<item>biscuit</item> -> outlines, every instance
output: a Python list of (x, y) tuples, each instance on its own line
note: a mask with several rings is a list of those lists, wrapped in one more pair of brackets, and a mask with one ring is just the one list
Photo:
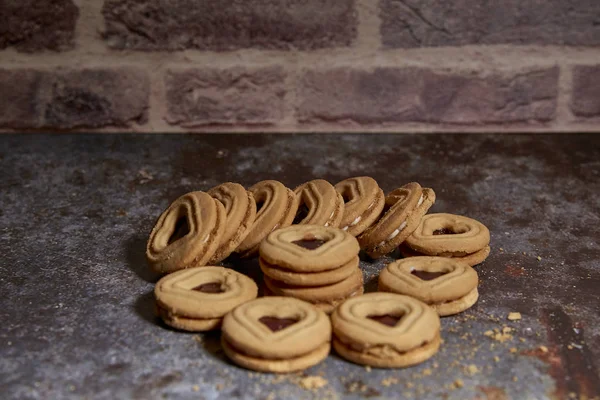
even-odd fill
[(478, 261), (485, 255), (489, 254), (489, 249), (486, 250), (490, 242), (490, 234), (488, 228), (478, 221), (464, 216), (442, 213), (437, 214), (431, 214), (423, 217), (420, 225), (406, 240), (405, 245), (417, 252), (424, 255), (448, 257), (464, 257), (480, 252), (477, 256), (472, 257)]
[(341, 194), (345, 202), (344, 209), (344, 213), (340, 224), (340, 228), (357, 237), (376, 221), (379, 217), (384, 207), (385, 201), (385, 195), (375, 180), (370, 177), (355, 177), (343, 180), (335, 185), (335, 189)]
[(212, 188), (207, 191), (208, 194), (222, 203), (226, 212), (226, 224), (224, 233), (217, 249), (208, 264), (216, 264), (229, 256), (247, 236), (256, 216), (256, 204), (253, 195), (245, 189), (242, 185), (235, 183), (227, 182)]
[(438, 350), (441, 342), (440, 333), (440, 319), (436, 312), (424, 303), (411, 297), (392, 293), (371, 293), (349, 299), (336, 308), (331, 317), (333, 333), (333, 347), (340, 356), (354, 363), (383, 368), (404, 367), (418, 364), (432, 357)]
[(305, 183), (297, 187), (294, 191), (298, 198), (298, 209), (292, 224), (318, 225), (334, 227), (338, 227), (343, 217), (344, 211), (344, 201), (342, 197), (329, 182), (322, 179), (317, 179)]
[(159, 217), (151, 233), (147, 243), (146, 256), (148, 262), (153, 270), (160, 273), (168, 273), (191, 267), (206, 265), (215, 252), (225, 229), (226, 213), (223, 205), (205, 192), (196, 191), (185, 194), (174, 201)]
[[(490, 246), (486, 246), (481, 250), (474, 253), (469, 254), (465, 256), (452, 256), (450, 257), (446, 256), (445, 258), (461, 261), (467, 264), (472, 267), (481, 263), (489, 256), (490, 250)], [(425, 254), (419, 253), (409, 247), (404, 242), (399, 248), (400, 253), (404, 258), (420, 256), (425, 256)]]
[(422, 301), (437, 311), (440, 316), (447, 316), (461, 312), (471, 307), (478, 300), (478, 276), (475, 270), (463, 262), (449, 258), (439, 257), (414, 257), (406, 259), (399, 260), (388, 265), (381, 272), (379, 278), (379, 291), (396, 293), (410, 296)]
[(358, 238), (360, 245), (371, 258), (378, 258), (394, 250), (418, 227), (422, 217), (435, 202), (435, 192), (431, 189), (421, 187), (418, 183), (412, 182), (391, 192), (386, 196), (385, 201), (387, 210), (375, 224), (365, 230)]
[(338, 268), (349, 262), (357, 256), (360, 250), (357, 240), (351, 235), (337, 228), (327, 227), (316, 225), (295, 225), (277, 230), (268, 235), (266, 239), (260, 244), (260, 257), (269, 264), (296, 272), (319, 272)]
[(330, 350), (331, 326), (328, 316), (305, 301), (284, 297), (269, 297), (254, 300), (241, 305), (226, 315), (223, 321), (221, 342), (226, 355), (234, 362), (243, 367), (257, 371), (282, 373), (302, 370), (317, 364), (327, 357)]
[(273, 280), (282, 282), (288, 285), (304, 286), (323, 285), (332, 284), (343, 280), (347, 278), (359, 268), (359, 257), (357, 255), (347, 263), (337, 268), (329, 270), (316, 272), (295, 272), (288, 269), (281, 268), (268, 263), (263, 259), (259, 259), (259, 265), (264, 274)]
[(230, 269), (220, 267), (206, 266), (179, 271), (164, 277), (157, 282), (154, 290), (158, 314), (166, 324), (175, 328), (188, 331), (203, 331), (217, 329), (221, 324), (224, 315), (237, 306), (257, 297), (258, 289), (256, 283), (246, 276)]
[(332, 312), (338, 304), (342, 303), (345, 299), (363, 294), (364, 290), (363, 285), (363, 274), (357, 267), (352, 274), (347, 278), (335, 283), (321, 286), (296, 286), (285, 284), (284, 282), (276, 281), (266, 276), (264, 278), (266, 289), (266, 293), (278, 296), (283, 296), (297, 298), (311, 303), (328, 314)]
[(295, 217), (298, 206), (298, 201), (294, 192), (287, 188), (280, 182), (273, 180), (266, 180), (257, 183), (249, 189), (253, 196), (256, 203), (257, 211), (255, 219), (249, 232), (245, 238), (235, 251), (243, 257), (250, 257), (255, 255), (262, 240), (271, 232), (276, 229), (289, 226)]

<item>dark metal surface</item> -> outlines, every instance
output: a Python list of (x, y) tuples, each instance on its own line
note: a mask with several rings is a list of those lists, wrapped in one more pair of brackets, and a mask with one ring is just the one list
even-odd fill
[[(600, 135), (465, 135), (185, 136), (37, 135), (0, 137), (0, 317), (0, 392), (3, 399), (116, 398), (189, 398), (220, 399), (347, 398), (498, 399), (592, 398), (600, 395), (600, 243)], [(481, 297), (476, 306), (461, 315), (442, 319), (444, 344), (437, 355), (420, 366), (399, 370), (371, 370), (345, 362), (334, 355), (304, 373), (282, 376), (252, 373), (229, 364), (220, 349), (218, 334), (196, 335), (169, 330), (153, 318), (153, 276), (144, 260), (145, 242), (155, 220), (168, 203), (187, 191), (206, 189), (227, 180), (249, 185), (266, 178), (278, 179), (291, 187), (320, 176), (333, 182), (355, 175), (372, 175), (386, 191), (413, 180), (436, 190), (438, 200), (431, 211), (462, 214), (481, 220), (492, 232), (492, 254), (479, 268)], [(377, 271), (392, 258), (387, 257), (375, 263), (363, 261), (367, 290), (375, 290)], [(321, 375), (328, 383), (320, 389), (304, 389), (305, 377)], [(256, 278), (255, 262), (236, 266)], [(508, 312), (521, 312), (521, 321), (507, 321)], [(515, 331), (495, 334), (506, 326)]]

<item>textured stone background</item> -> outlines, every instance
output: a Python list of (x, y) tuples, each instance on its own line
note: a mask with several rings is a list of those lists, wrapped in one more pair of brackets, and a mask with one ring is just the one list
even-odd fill
[(402, 132), (429, 131), (600, 131), (600, 3), (596, 0), (377, 0), (238, 0), (225, 3), (220, 0), (0, 0), (0, 132), (44, 129), (155, 132), (210, 131), (293, 132), (311, 131)]

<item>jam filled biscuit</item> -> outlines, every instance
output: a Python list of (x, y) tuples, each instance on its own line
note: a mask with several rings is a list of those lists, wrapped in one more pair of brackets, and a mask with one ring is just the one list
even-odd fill
[(279, 182), (274, 180), (266, 180), (253, 185), (249, 190), (252, 194), (256, 203), (257, 211), (255, 219), (248, 234), (235, 251), (243, 257), (250, 257), (256, 254), (261, 241), (271, 232), (276, 229), (289, 226), (295, 217), (298, 206), (297, 198), (293, 191), (292, 191)]
[(162, 213), (152, 231), (147, 244), (146, 257), (153, 270), (160, 273), (168, 273), (191, 267), (206, 265), (215, 252), (225, 229), (226, 215), (224, 206), (205, 192), (196, 191), (185, 194), (176, 200)]
[(158, 314), (166, 324), (178, 329), (190, 331), (204, 331), (216, 329), (220, 326), (224, 315), (239, 305), (257, 297), (258, 288), (253, 280), (235, 271), (226, 268), (205, 266), (207, 267), (191, 268), (168, 275), (159, 280), (155, 287), (155, 295)]
[(336, 228), (313, 225), (295, 225), (272, 232), (261, 244), (259, 263), (264, 274), (267, 294), (295, 297), (310, 302), (326, 312), (330, 312), (346, 298), (362, 294), (363, 290), (362, 272), (360, 271), (358, 254), (360, 250), (357, 240), (348, 233)]
[(405, 256), (409, 256), (414, 254), (457, 258), (473, 266), (483, 261), (489, 254), (490, 234), (488, 228), (481, 223), (473, 219), (458, 215), (440, 213), (427, 215), (422, 220), (419, 226), (406, 240), (405, 245), (401, 250)]
[(437, 311), (440, 316), (446, 316), (459, 313), (471, 307), (478, 300), (478, 276), (475, 270), (464, 262), (442, 257), (414, 257), (406, 259), (399, 260), (390, 264), (379, 274), (379, 291), (408, 295), (424, 302)]
[(435, 201), (436, 196), (433, 190), (428, 188), (422, 188), (418, 183), (412, 182), (391, 192), (386, 196), (385, 201), (387, 210), (376, 223), (367, 229), (358, 238), (360, 244), (367, 254), (373, 258), (378, 258), (392, 251), (396, 248), (418, 227), (422, 217), (423, 217)]
[(433, 309), (417, 299), (393, 293), (370, 293), (347, 300), (336, 309), (331, 316), (333, 333), (333, 347), (340, 356), (354, 363), (382, 368), (404, 367), (418, 364), (432, 357), (438, 350), (441, 342), (439, 317)]
[(234, 362), (243, 367), (257, 371), (283, 373), (302, 370), (317, 364), (327, 357), (330, 351), (331, 327), (329, 319), (323, 312), (316, 309), (310, 304), (297, 299), (282, 297), (269, 297), (254, 300), (241, 305), (225, 316), (222, 328), (222, 345), (226, 355)]
[(342, 181), (336, 184), (335, 188), (342, 196), (345, 201), (344, 212), (342, 220), (340, 223), (340, 228), (354, 236), (358, 236), (376, 221), (379, 217), (384, 207), (385, 201), (385, 195), (375, 180), (370, 177), (354, 177)]
[[(483, 262), (489, 255), (490, 251), (490, 246), (486, 246), (481, 250), (474, 253), (469, 254), (465, 256), (445, 256), (443, 257), (463, 262), (470, 266), (474, 266), (479, 264)], [(400, 253), (404, 258), (413, 257), (423, 256), (425, 255), (414, 250), (409, 247), (404, 242), (399, 248)]]
[(222, 203), (225, 208), (226, 214), (226, 224), (224, 232), (219, 245), (217, 249), (208, 264), (216, 264), (229, 256), (247, 236), (256, 216), (256, 204), (253, 195), (245, 189), (242, 185), (236, 183), (226, 182), (207, 191), (208, 194)]
[(334, 227), (338, 227), (344, 215), (344, 201), (342, 197), (329, 182), (322, 179), (316, 179), (299, 186), (294, 191), (298, 197), (298, 208), (293, 224), (318, 225)]

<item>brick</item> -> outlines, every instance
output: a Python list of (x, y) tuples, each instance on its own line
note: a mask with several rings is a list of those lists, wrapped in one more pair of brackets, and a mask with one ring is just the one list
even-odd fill
[(197, 69), (171, 70), (167, 72), (166, 80), (167, 122), (187, 126), (217, 124), (271, 124), (283, 118), (284, 111), (283, 100), (285, 93), (284, 85), (285, 75), (279, 67), (270, 67), (251, 69), (238, 67), (229, 69)]
[(450, 46), (476, 44), (541, 44), (595, 46), (600, 45), (600, 0), (581, 0), (575, 1), (551, 0), (381, 0), (381, 33), (384, 46), (394, 48), (405, 48), (435, 46)]
[(558, 67), (517, 74), (498, 74), (486, 76), (463, 72), (439, 73), (420, 68), (378, 68), (371, 72), (347, 68), (339, 68), (327, 71), (307, 71), (301, 79), (298, 96), (299, 100), (297, 115), (302, 122), (331, 121), (352, 121), (360, 123), (412, 122), (460, 124), (480, 124), (537, 121), (548, 121), (555, 118), (558, 74)]
[(71, 49), (74, 44), (74, 37), (76, 24), (79, 14), (79, 10), (72, 0), (0, 0), (0, 50), (14, 45), (17, 50), (29, 52), (41, 50), (54, 50), (59, 51)]
[(354, 0), (250, 0), (226, 2), (222, 0), (105, 0), (103, 10), (106, 26), (104, 36), (111, 48), (122, 49), (153, 50), (204, 49), (221, 51), (245, 48), (280, 49), (312, 49), (348, 46), (356, 35), (357, 18), (354, 8)]
[(593, 66), (575, 66), (573, 72), (573, 85), (571, 107), (572, 112), (576, 115), (582, 117), (600, 117), (600, 64)]
[(149, 79), (142, 71), (131, 68), (119, 68), (115, 69), (45, 70), (22, 69), (18, 70), (0, 70), (0, 91), (3, 95), (0, 99), (0, 128), (38, 128), (70, 129), (81, 127), (95, 128), (108, 126), (125, 127), (134, 122), (144, 122), (146, 118), (149, 98)]

